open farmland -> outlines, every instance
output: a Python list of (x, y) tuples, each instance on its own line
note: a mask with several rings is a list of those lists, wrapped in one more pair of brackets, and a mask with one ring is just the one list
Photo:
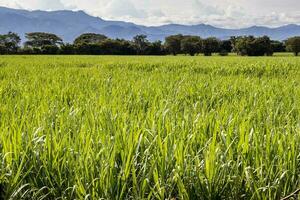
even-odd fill
[(210, 57), (171, 57), (63, 56), (1, 56), (0, 64), (0, 199), (184, 199), (214, 200), (221, 199), (252, 199), (256, 200), (279, 199), (295, 191), (300, 185), (300, 57)]

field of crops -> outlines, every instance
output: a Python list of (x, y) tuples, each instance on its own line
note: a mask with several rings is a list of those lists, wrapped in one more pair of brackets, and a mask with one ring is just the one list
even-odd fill
[(159, 57), (67, 56), (1, 56), (0, 62), (0, 199), (177, 199), (192, 199), (207, 200), (230, 199), (276, 200), (288, 195), (300, 187), (300, 58), (292, 57), (249, 58), (235, 57)]

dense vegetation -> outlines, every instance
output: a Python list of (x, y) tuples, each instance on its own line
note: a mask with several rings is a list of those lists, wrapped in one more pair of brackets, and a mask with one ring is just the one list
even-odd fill
[(300, 185), (300, 100), (300, 60), (295, 57), (263, 57), (259, 58), (239, 57), (165, 57), (39, 56), (2, 56), (0, 62), (0, 161), (0, 199), (189, 199), (211, 200), (220, 199), (251, 199), (256, 200), (278, 199), (287, 195), (296, 190)]
[(54, 34), (41, 32), (27, 33), (26, 38), (27, 40), (22, 47), (20, 46), (21, 40), (17, 34), (9, 32), (8, 34), (0, 35), (0, 54), (58, 54), (67, 55), (71, 54), (90, 55), (164, 55), (171, 54), (175, 55), (180, 54), (188, 54), (192, 56), (199, 54), (203, 54), (206, 56), (210, 56), (214, 53), (218, 53), (223, 56), (229, 55), (227, 53), (233, 52), (243, 56), (271, 56), (275, 52), (283, 52), (288, 51), (292, 52), (297, 56), (300, 51), (300, 37), (296, 37), (290, 38), (286, 41), (272, 41), (268, 36), (258, 37), (249, 36), (231, 37), (230, 39), (222, 41), (216, 38), (200, 38), (199, 36), (181, 35), (172, 35), (165, 38), (165, 42), (158, 41), (152, 42), (148, 41), (146, 35), (137, 35), (130, 41), (122, 39), (111, 39), (101, 34), (89, 33), (85, 33), (77, 37), (72, 44), (64, 43), (61, 38)]

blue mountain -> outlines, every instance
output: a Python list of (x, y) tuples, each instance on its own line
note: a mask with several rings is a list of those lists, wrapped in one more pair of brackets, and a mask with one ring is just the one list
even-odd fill
[(91, 32), (104, 34), (109, 37), (114, 38), (132, 39), (136, 35), (145, 33), (151, 41), (158, 40), (164, 40), (165, 37), (169, 35), (176, 34), (197, 35), (203, 37), (216, 37), (221, 39), (225, 39), (231, 36), (246, 35), (251, 35), (258, 36), (267, 35), (273, 39), (282, 40), (292, 36), (300, 35), (300, 25), (292, 24), (275, 28), (272, 28), (260, 26), (253, 26), (248, 28), (236, 29), (230, 29), (220, 28), (205, 24), (191, 25), (170, 24), (159, 26), (144, 26), (122, 21), (114, 21), (104, 20), (98, 17), (93, 17), (82, 11), (70, 11), (66, 10), (58, 11), (30, 11), (0, 7), (0, 33), (6, 33), (9, 31), (16, 32), (24, 39), (26, 32), (49, 32), (57, 34), (67, 42), (71, 42), (78, 36), (83, 33)]

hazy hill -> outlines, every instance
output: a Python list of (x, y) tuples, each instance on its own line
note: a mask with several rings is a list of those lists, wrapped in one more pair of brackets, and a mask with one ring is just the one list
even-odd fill
[(187, 25), (171, 24), (160, 26), (154, 26), (148, 27), (120, 21), (112, 21), (104, 20), (98, 17), (91, 16), (82, 11), (66, 11), (68, 10), (50, 12), (44, 11), (30, 11), (13, 9), (2, 7), (0, 7), (0, 33), (5, 33), (9, 31), (17, 32), (23, 39), (26, 32), (42, 31), (43, 32), (51, 32), (60, 36), (67, 42), (72, 42), (76, 36), (86, 32), (102, 33), (112, 38), (117, 38), (132, 39), (132, 37), (138, 34), (146, 34), (150, 40), (163, 40), (167, 35), (182, 33), (182, 34), (197, 35), (204, 37), (214, 36), (223, 39), (236, 35), (252, 35), (256, 36), (267, 35), (276, 40), (283, 40), (291, 36), (300, 35), (300, 26), (292, 24), (275, 28), (271, 28), (259, 26), (255, 26), (241, 29), (229, 29), (219, 28), (209, 25), (204, 24), (194, 25)]

